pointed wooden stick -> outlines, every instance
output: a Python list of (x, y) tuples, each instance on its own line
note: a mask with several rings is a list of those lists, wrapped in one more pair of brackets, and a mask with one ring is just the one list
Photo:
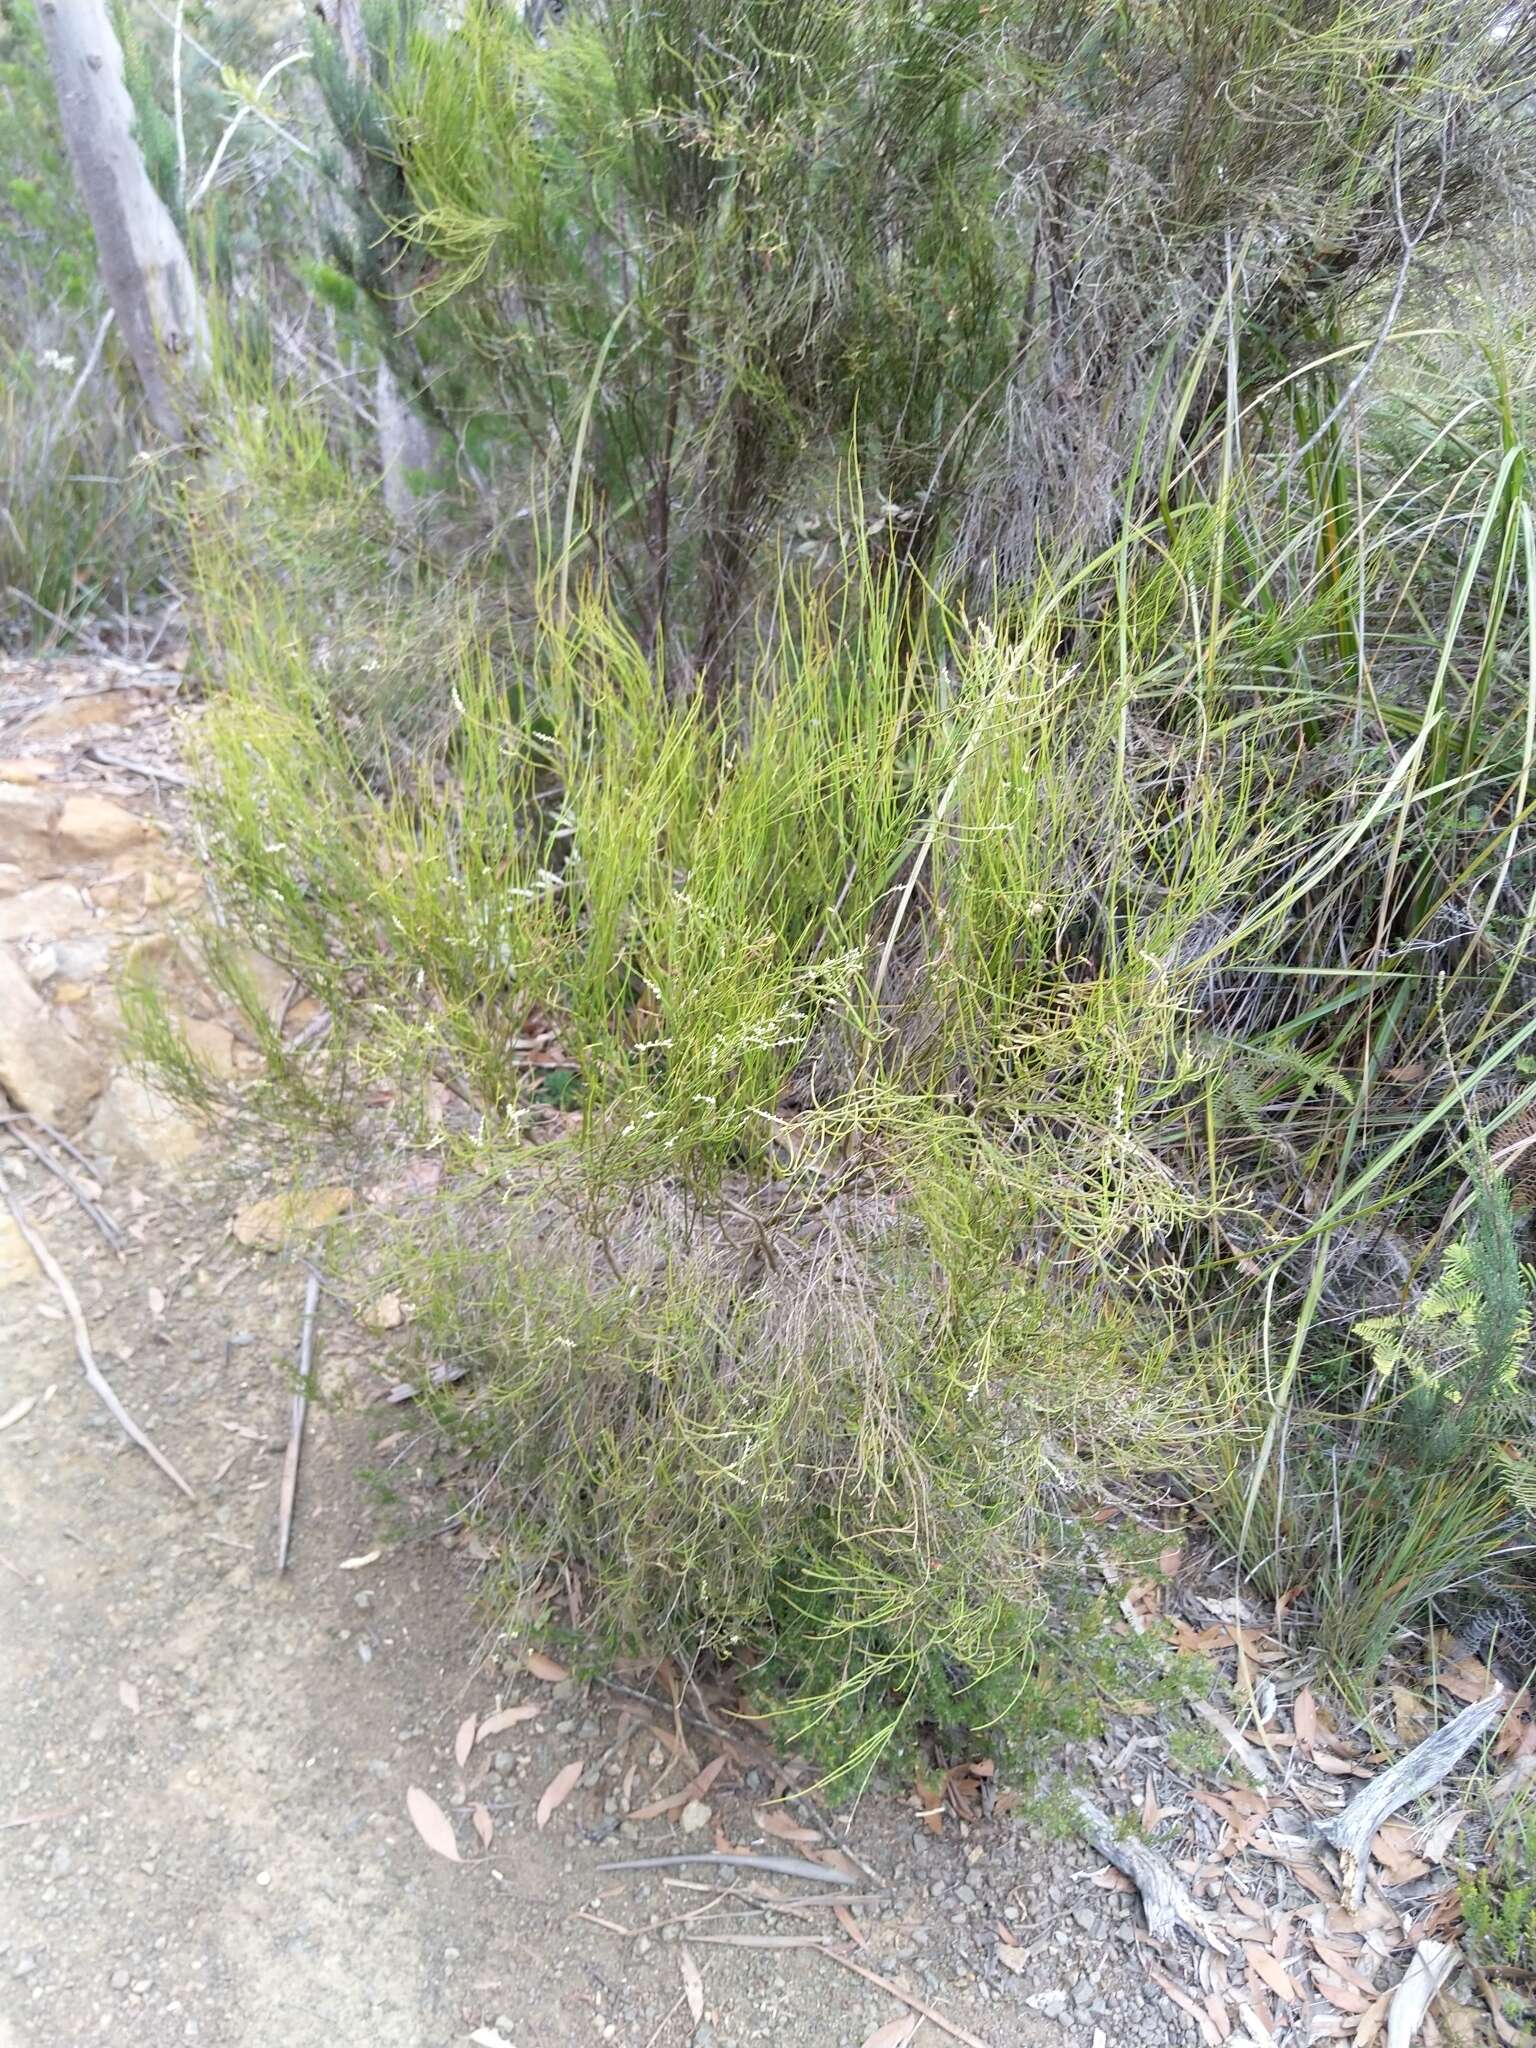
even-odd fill
[(308, 1275), (301, 1327), (298, 1366), (298, 1385), (292, 1400), (290, 1436), (284, 1463), (280, 1492), (277, 1552), (277, 1570), (282, 1573), (287, 1563), (303, 1433), (307, 1414), (315, 1320), (321, 1284), (320, 1274), (312, 1267)]
[(824, 1885), (829, 1883), (854, 1887), (858, 1881), (833, 1868), (798, 1858), (730, 1852), (690, 1852), (653, 1857), (604, 1862), (594, 1866), (600, 1873), (647, 1869), (668, 1869), (689, 1864), (711, 1864), (782, 1875), (812, 1878)]
[(6, 1202), (18, 1230), (63, 1303), (71, 1325), (77, 1355), (89, 1385), (131, 1441), (137, 1444), (189, 1499), (197, 1498), (192, 1488), (126, 1410), (96, 1362), (81, 1304), (74, 1288), (48, 1248), (30, 1224), (8, 1188), (3, 1188)]

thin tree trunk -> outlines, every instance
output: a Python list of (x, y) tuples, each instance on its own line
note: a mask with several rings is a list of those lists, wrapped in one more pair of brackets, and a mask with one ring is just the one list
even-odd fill
[(93, 230), (102, 280), (144, 389), (147, 409), (157, 429), (171, 439), (185, 438), (195, 418), (199, 382), (207, 364), (208, 337), (195, 276), (176, 225), (151, 182), (134, 133), (134, 111), (124, 78), (123, 58), (105, 0), (40, 0), (38, 15), (55, 82), (67, 147)]
[(397, 531), (412, 529), (421, 523), (422, 503), (412, 484), (410, 475), (430, 472), (435, 465), (437, 452), (433, 433), (410, 406), (396, 377), (381, 355), (376, 372), (375, 401), (382, 493), (388, 514)]
[[(418, 415), (388, 360), (381, 354), (376, 373), (375, 405), (382, 494), (392, 525), (402, 534), (421, 527), (424, 503), (411, 487), (410, 474), (431, 471), (437, 458), (437, 440), (429, 425)], [(315, 11), (335, 34), (348, 75), (354, 82), (365, 83), (371, 78), (372, 62), (360, 0), (320, 0)], [(366, 204), (367, 171), (365, 158), (354, 148), (354, 171)], [(382, 316), (398, 326), (393, 314), (381, 308)]]

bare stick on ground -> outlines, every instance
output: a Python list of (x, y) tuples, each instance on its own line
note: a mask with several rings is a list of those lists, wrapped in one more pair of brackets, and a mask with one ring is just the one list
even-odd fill
[(64, 1306), (73, 1334), (77, 1355), (89, 1385), (131, 1441), (137, 1444), (189, 1499), (197, 1498), (192, 1488), (125, 1409), (96, 1362), (81, 1304), (69, 1280), (8, 1189), (3, 1190), (12, 1219)]
[(89, 1195), (70, 1172), (55, 1160), (40, 1141), (19, 1121), (11, 1125), (14, 1136), (36, 1159), (66, 1187), (113, 1252), (121, 1254), (123, 1239), (121, 1228), (106, 1210)]
[(85, 749), (87, 758), (100, 765), (137, 775), (147, 780), (179, 788), (192, 788), (192, 779), (179, 771), (129, 757), (104, 747), (93, 747)]
[(857, 1880), (830, 1867), (791, 1857), (761, 1856), (724, 1852), (698, 1852), (600, 1863), (595, 1868), (600, 1872), (609, 1872), (648, 1869), (664, 1869), (687, 1864), (709, 1864), (811, 1878), (823, 1884), (830, 1883), (855, 1887)]
[(15, 1110), (0, 1112), (0, 1125), (23, 1123), (30, 1125), (69, 1157), (94, 1180), (99, 1182), (103, 1177), (100, 1165), (90, 1159), (60, 1130), (32, 1112)]
[(285, 1570), (289, 1549), (303, 1432), (307, 1415), (315, 1320), (321, 1283), (319, 1274), (311, 1267), (307, 1279), (298, 1360), (298, 1384), (292, 1402), (290, 1435), (281, 1480), (277, 1550), (277, 1570)]
[(987, 2044), (964, 2028), (949, 2020), (936, 2008), (901, 1988), (894, 1982), (867, 1969), (841, 1953), (822, 1945), (818, 1953), (905, 2005), (954, 2040), (965, 2044), (965, 2048), (989, 2048)]
[(1363, 1787), (1341, 1812), (1320, 1826), (1319, 1833), (1340, 1855), (1345, 1885), (1355, 1906), (1363, 1899), (1370, 1845), (1379, 1827), (1400, 1807), (1440, 1783), (1470, 1747), (1502, 1717), (1508, 1702), (1502, 1687), (1484, 1700), (1472, 1704), (1414, 1748), (1396, 1764)]

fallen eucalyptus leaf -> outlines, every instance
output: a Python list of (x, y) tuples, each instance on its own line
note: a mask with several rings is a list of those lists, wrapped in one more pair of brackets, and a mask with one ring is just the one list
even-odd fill
[(527, 1702), (497, 1711), (480, 1723), (476, 1738), (477, 1742), (536, 1717), (543, 1709), (538, 1702)]
[(691, 2016), (696, 2026), (702, 2021), (704, 2009), (704, 1989), (701, 1971), (686, 1946), (680, 1946), (678, 1952), (679, 1966), (686, 1999)]
[(921, 2015), (909, 2012), (880, 2026), (864, 2040), (860, 2048), (907, 2048), (913, 2037)]
[(563, 1767), (546, 1788), (539, 1801), (536, 1813), (536, 1826), (542, 1830), (554, 1812), (576, 1788), (582, 1777), (584, 1765), (578, 1760)]
[(406, 1799), (408, 1814), (421, 1837), (430, 1849), (447, 1860), (459, 1863), (461, 1859), (451, 1822), (436, 1801), (420, 1787), (408, 1787)]

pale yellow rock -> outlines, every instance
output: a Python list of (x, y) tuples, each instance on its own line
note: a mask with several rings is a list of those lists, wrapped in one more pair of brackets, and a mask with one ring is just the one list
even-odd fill
[(0, 783), (26, 787), (34, 787), (46, 780), (46, 764), (26, 758), (0, 760)]
[(0, 948), (0, 1083), (18, 1106), (69, 1130), (78, 1126), (106, 1081), (105, 1070), (96, 1059), (65, 1032), (56, 1011), (38, 995), (17, 958), (9, 949)]
[(304, 996), (298, 998), (288, 1009), (284, 1022), (285, 1035), (290, 1039), (299, 1036), (324, 1014), (323, 1007), (315, 998)]
[(36, 1259), (10, 1215), (0, 1215), (0, 1290), (33, 1279), (39, 1271)]
[(228, 1079), (237, 1072), (237, 1042), (228, 1027), (215, 1020), (196, 1018), (182, 1019), (181, 1030), (186, 1042), (194, 1057), (207, 1072), (220, 1079)]
[(68, 796), (61, 805), (53, 835), (56, 848), (70, 857), (106, 858), (157, 839), (159, 832), (152, 821), (114, 802), (90, 792)]
[(28, 739), (96, 727), (120, 726), (128, 722), (130, 714), (145, 701), (141, 693), (130, 691), (115, 691), (65, 698), (35, 714), (22, 729)]
[(330, 1186), (312, 1190), (291, 1191), (254, 1202), (238, 1212), (231, 1222), (232, 1235), (243, 1245), (268, 1250), (279, 1250), (294, 1237), (329, 1226), (352, 1207), (352, 1189), (342, 1186)]
[(200, 1149), (205, 1134), (168, 1099), (128, 1074), (118, 1074), (108, 1082), (85, 1133), (91, 1148), (124, 1165), (173, 1165), (183, 1163)]
[(369, 1329), (380, 1332), (392, 1331), (401, 1327), (408, 1319), (408, 1312), (399, 1294), (395, 1292), (389, 1292), (379, 1297), (363, 1311), (361, 1319)]
[(255, 987), (269, 1020), (275, 1023), (282, 1012), (290, 984), (290, 978), (287, 972), (266, 956), (253, 948), (241, 947), (237, 955), (240, 968)]
[(0, 782), (0, 860), (14, 863), (27, 873), (38, 876), (53, 872), (58, 862), (51, 834), (57, 807), (54, 799), (37, 790)]
[(154, 932), (135, 938), (123, 953), (122, 966), (124, 974), (129, 977), (143, 974), (155, 964), (168, 960), (176, 945), (170, 933)]
[(52, 941), (82, 936), (92, 928), (94, 919), (78, 888), (64, 881), (45, 882), (0, 900), (0, 942), (20, 940)]

